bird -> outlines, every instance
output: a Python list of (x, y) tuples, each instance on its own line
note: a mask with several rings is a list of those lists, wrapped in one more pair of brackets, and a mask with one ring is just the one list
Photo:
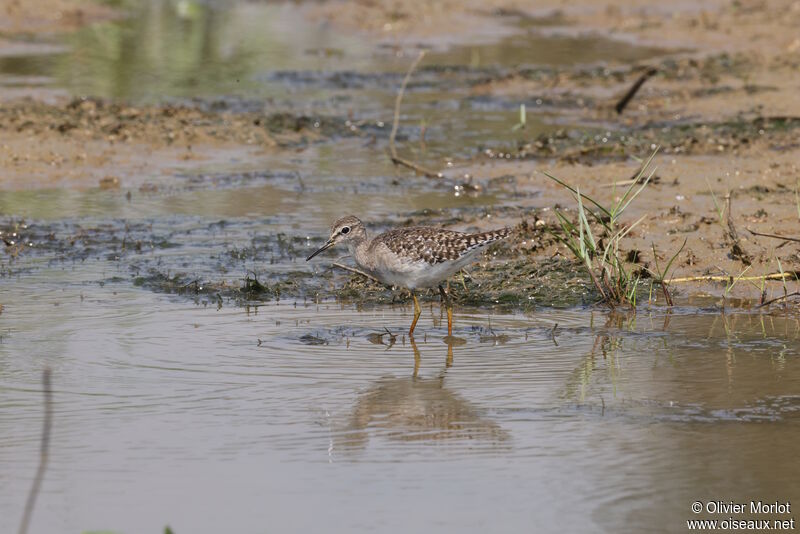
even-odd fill
[(412, 338), (421, 310), (416, 293), (418, 289), (438, 287), (442, 302), (446, 306), (448, 319), (448, 337), (452, 337), (453, 313), (450, 298), (442, 283), (459, 271), (472, 263), (485, 246), (509, 236), (512, 229), (505, 228), (479, 233), (466, 233), (434, 227), (421, 226), (397, 228), (382, 233), (370, 239), (364, 223), (357, 216), (349, 215), (337, 219), (331, 227), (330, 236), (326, 243), (306, 258), (307, 262), (324, 251), (337, 245), (343, 245), (348, 248), (360, 270), (386, 285), (409, 289), (414, 302), (414, 317), (408, 333)]

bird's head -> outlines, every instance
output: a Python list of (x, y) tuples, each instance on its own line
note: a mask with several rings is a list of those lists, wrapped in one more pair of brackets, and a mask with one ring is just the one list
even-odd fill
[(355, 216), (349, 215), (339, 219), (332, 225), (329, 239), (324, 245), (310, 255), (306, 261), (308, 261), (320, 253), (338, 244), (344, 244), (349, 246), (353, 246), (362, 240), (366, 239), (366, 230), (364, 224)]

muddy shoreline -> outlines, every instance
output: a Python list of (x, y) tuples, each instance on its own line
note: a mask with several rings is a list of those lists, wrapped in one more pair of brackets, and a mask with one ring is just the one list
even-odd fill
[[(446, 67), (422, 64), (409, 83), (409, 98), (424, 96), (426, 91), (459, 91), (458, 101), (478, 109), (508, 113), (526, 102), (529, 116), (556, 114), (562, 123), (543, 132), (523, 128), (511, 139), (490, 139), (427, 153), (425, 144), (444, 134), (432, 119), (427, 136), (415, 123), (403, 123), (398, 136), (399, 149), (409, 158), (444, 172), (443, 180), (429, 181), (401, 168), (393, 169), (395, 183), (417, 181), (422, 189), (474, 196), (497, 195), (501, 203), (475, 211), (454, 209), (396, 213), (392, 221), (369, 220), (375, 230), (398, 224), (435, 224), (462, 230), (481, 230), (502, 225), (517, 227), (517, 237), (490, 252), (461, 282), (451, 282), (459, 303), (516, 307), (591, 303), (595, 297), (579, 267), (558, 239), (553, 206), (575, 218), (575, 205), (568, 192), (542, 175), (548, 171), (602, 202), (612, 202), (619, 184), (636, 174), (638, 162), (659, 146), (655, 179), (631, 207), (631, 221), (644, 216), (644, 222), (625, 240), (625, 252), (643, 274), (654, 264), (653, 249), (662, 262), (687, 241), (672, 277), (714, 277), (725, 281), (699, 280), (674, 286), (677, 295), (754, 299), (753, 303), (781, 295), (785, 285), (757, 277), (800, 269), (800, 246), (765, 235), (798, 236), (800, 172), (797, 162), (800, 115), (796, 70), (800, 62), (800, 44), (792, 40), (789, 21), (800, 18), (794, 4), (768, 6), (767, 14), (787, 9), (785, 17), (757, 16), (758, 24), (744, 23), (755, 16), (746, 4), (736, 9), (721, 3), (673, 14), (631, 3), (610, 10), (588, 1), (563, 10), (559, 5), (530, 12), (510, 1), (484, 6), (458, 3), (464, 25), (505, 25), (512, 34), (523, 20), (540, 20), (547, 32), (603, 32), (644, 44), (653, 44), (652, 28), (669, 33), (672, 52), (626, 65), (504, 67)], [(331, 150), (348, 141), (378, 160), (385, 159), (392, 111), (360, 110), (349, 101), (322, 111), (294, 110), (269, 102), (239, 106), (204, 98), (192, 102), (146, 104), (103, 98), (17, 98), (11, 93), (0, 96), (0, 163), (3, 168), (3, 190), (12, 193), (56, 188), (100, 191), (118, 198), (157, 194), (176, 185), (175, 176), (193, 176), (216, 164), (245, 159), (260, 161), (300, 157), (312, 150)], [(178, 272), (135, 257), (166, 242), (180, 250), (189, 234), (158, 235), (122, 221), (50, 223), (6, 213), (0, 222), (6, 243), (2, 268), (7, 274), (24, 270), (25, 256), (66, 262), (109, 257), (128, 266), (120, 277), (140, 288), (244, 303), (286, 298), (341, 298), (380, 303), (404, 298), (351, 275), (296, 260), (323, 237), (324, 227), (296, 228), (280, 239), (251, 240), (250, 250), (241, 253), (251, 266), (265, 261), (263, 272), (250, 277), (223, 240), (210, 245), (223, 260), (194, 272), (189, 264)], [(460, 41), (460, 29), (446, 35), (428, 33), (445, 14), (408, 1), (392, 9), (378, 1), (361, 18), (347, 19), (340, 3), (324, 3), (305, 10), (307, 18), (345, 29), (354, 21), (361, 38), (411, 51), (426, 46), (446, 48)], [(303, 77), (303, 87), (344, 91), (355, 85), (348, 76), (311, 77), (283, 72), (284, 79)], [(647, 66), (657, 70), (620, 116), (613, 106)], [(400, 75), (389, 72), (357, 77), (360, 86), (379, 87), (389, 102)], [(270, 274), (268, 261), (294, 262), (292, 269)], [(103, 9), (82, 19), (78, 27), (112, 15)], [(753, 39), (721, 39), (734, 30)], [(68, 19), (61, 31), (71, 31), (77, 24)], [(785, 291), (797, 291), (797, 281), (789, 281)], [(46, 30), (20, 25), (26, 33)], [(200, 180), (198, 188), (220, 187)], [(291, 179), (303, 185), (303, 172)]]

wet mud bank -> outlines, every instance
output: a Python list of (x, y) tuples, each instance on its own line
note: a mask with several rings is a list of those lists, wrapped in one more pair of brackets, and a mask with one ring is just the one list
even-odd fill
[[(238, 219), (207, 222), (193, 217), (132, 222), (127, 220), (51, 222), (4, 221), (0, 228), (4, 248), (0, 276), (7, 280), (19, 279), (35, 272), (68, 272), (79, 267), (87, 273), (84, 284), (114, 287), (118, 284), (170, 295), (206, 306), (248, 306), (272, 303), (308, 304), (337, 301), (360, 307), (411, 302), (407, 291), (385, 286), (348, 270), (346, 257), (310, 264), (303, 259), (324, 242), (324, 237), (264, 230), (265, 222)], [(528, 312), (543, 307), (593, 306), (602, 300), (583, 265), (560, 250), (564, 247), (556, 236), (560, 229), (544, 220), (551, 215), (546, 211), (503, 209), (494, 212), (451, 209), (409, 213), (401, 223), (394, 219), (378, 223), (376, 229), (421, 224), (457, 226), (469, 230), (496, 225), (487, 221), (522, 219), (507, 241), (493, 245), (479, 262), (449, 282), (449, 292), (457, 305), (511, 312)], [(792, 299), (759, 309), (759, 304), (780, 295), (780, 282), (772, 279), (768, 286), (721, 277), (716, 280), (697, 280), (694, 285), (703, 284), (705, 291), (688, 290), (676, 283), (669, 286), (678, 304), (713, 311), (737, 309), (780, 313)], [(623, 252), (640, 278), (638, 301), (660, 307), (666, 305), (641, 250), (631, 249)], [(438, 291), (421, 292), (422, 301), (439, 302)], [(788, 263), (784, 270), (787, 275), (797, 276)], [(731, 287), (734, 283), (749, 284), (744, 289)]]
[[(22, 77), (17, 55), (0, 65), (13, 80), (0, 88), (0, 160), (4, 172), (0, 216), (4, 240), (3, 272), (12, 277), (45, 265), (111, 261), (117, 272), (104, 280), (211, 301), (255, 302), (289, 298), (311, 300), (340, 298), (363, 303), (401, 301), (406, 297), (323, 262), (309, 266), (301, 258), (324, 238), (328, 222), (350, 210), (365, 219), (373, 232), (399, 225), (432, 224), (468, 231), (511, 225), (517, 232), (450, 286), (459, 303), (527, 309), (531, 306), (588, 304), (597, 301), (587, 275), (560, 240), (556, 210), (576, 222), (576, 202), (567, 190), (544, 176), (546, 171), (608, 206), (637, 172), (640, 160), (659, 148), (653, 180), (631, 206), (629, 223), (643, 219), (621, 245), (627, 268), (641, 276), (642, 295), (655, 302), (648, 272), (679, 249), (672, 278), (693, 280), (672, 287), (679, 297), (747, 298), (756, 304), (796, 290), (796, 280), (778, 281), (768, 276), (799, 270), (800, 250), (795, 240), (800, 207), (797, 158), (800, 109), (795, 74), (800, 58), (784, 20), (759, 20), (775, 31), (751, 42), (717, 39), (734, 28), (751, 36), (750, 12), (715, 3), (715, 23), (694, 9), (672, 15), (625, 4), (613, 10), (587, 0), (566, 10), (546, 5), (534, 12), (514, 2), (453, 6), (467, 25), (502, 26), (501, 37), (465, 45), (458, 34), (425, 33), (444, 13), (410, 2), (392, 8), (378, 1), (355, 20), (357, 45), (319, 30), (331, 46), (296, 46), (291, 57), (274, 43), (244, 42), (231, 59), (190, 57), (217, 95), (200, 94), (197, 79), (176, 77), (155, 102), (128, 83), (137, 73), (125, 71), (116, 85), (96, 80), (114, 60), (100, 55), (84, 80), (63, 82), (67, 93), (98, 86), (98, 94), (53, 95), (36, 75), (60, 83), (58, 64), (71, 56), (56, 54)], [(418, 49), (431, 50), (407, 84), (396, 140), (400, 155), (442, 174), (433, 180), (391, 165), (387, 156), (396, 91)], [(330, 3), (277, 10), (278, 20), (321, 21), (336, 29), (346, 22)], [(259, 8), (211, 9), (201, 20), (238, 31)], [(122, 30), (149, 21), (148, 9), (113, 28), (121, 46), (137, 49)], [(79, 31), (70, 45), (79, 51), (97, 48), (96, 35)], [(675, 30), (677, 38), (658, 45), (646, 34), (649, 27)], [(43, 97), (16, 98), (20, 85), (41, 83)], [(622, 110), (616, 109), (628, 89), (647, 71), (648, 77)], [(265, 47), (264, 66), (247, 58)], [(163, 87), (143, 77), (141, 85), (156, 93)], [(147, 59), (138, 56), (128, 63), (150, 68)], [(69, 202), (55, 199), (56, 191), (68, 191)], [(405, 27), (403, 41), (386, 42)], [(75, 205), (83, 215), (67, 215)], [(117, 93), (102, 94), (109, 84)]]
[[(45, 222), (5, 221), (0, 227), (0, 236), (4, 244), (4, 256), (0, 271), (3, 278), (12, 279), (40, 269), (70, 269), (80, 264), (92, 274), (92, 284), (123, 283), (158, 292), (186, 297), (204, 304), (255, 304), (276, 301), (314, 302), (337, 299), (361, 305), (407, 301), (409, 297), (405, 291), (394, 291), (364, 277), (327, 264), (307, 264), (304, 259), (325, 238), (276, 233), (260, 233), (261, 223), (238, 220), (203, 223), (198, 220), (133, 222), (120, 220), (101, 222)], [(525, 223), (516, 228), (517, 240), (491, 247), (483, 261), (450, 285), (454, 301), (467, 305), (526, 310), (538, 306), (566, 306), (591, 302), (593, 297), (578, 266), (565, 258), (537, 261), (531, 259), (540, 248), (554, 245), (555, 239), (544, 226)], [(435, 224), (445, 219), (466, 221), (471, 217), (452, 211), (409, 215), (407, 222)], [(428, 301), (439, 297), (432, 292), (422, 297)], [(398, 223), (386, 221), (381, 226), (388, 228)]]

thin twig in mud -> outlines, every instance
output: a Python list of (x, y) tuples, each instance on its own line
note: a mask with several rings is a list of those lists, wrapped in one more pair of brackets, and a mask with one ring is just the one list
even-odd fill
[(19, 527), (18, 534), (26, 534), (30, 523), (36, 500), (42, 484), (48, 461), (50, 436), (52, 425), (52, 404), (51, 371), (49, 368), (45, 368), (42, 373), (42, 383), (44, 394), (44, 419), (40, 444), (40, 456), (39, 463), (35, 477), (27, 498), (22, 520)]
[(361, 275), (374, 281), (379, 282), (376, 278), (360, 270), (343, 264), (337, 263), (332, 263), (332, 266), (357, 274)]
[(422, 50), (409, 68), (402, 82), (396, 98), (394, 111), (393, 124), (389, 139), (389, 146), (391, 155), (394, 160), (397, 156), (395, 141), (396, 136), (399, 125), (400, 113), (400, 109), (405, 89), (409, 80), (411, 75), (425, 55), (426, 51)]
[[(668, 283), (680, 283), (706, 281), (716, 281), (727, 282), (733, 277), (729, 275), (702, 275), (700, 276), (695, 276), (671, 279)], [(800, 279), (800, 273), (792, 271), (791, 272), (779, 273), (774, 273), (760, 276), (742, 277), (738, 279), (745, 281), (762, 280), (781, 280), (794, 277), (796, 279)]]
[(779, 239), (787, 241), (796, 242), (800, 242), (800, 238), (776, 235), (777, 234), (770, 234), (753, 231), (752, 229), (748, 228), (747, 229), (752, 235), (772, 238)]
[(640, 180), (634, 179), (631, 179), (622, 181), (603, 184), (599, 185), (602, 187), (609, 187), (613, 188), (620, 187), (625, 187), (629, 186), (638, 182)]
[(404, 166), (413, 170), (418, 173), (430, 178), (443, 178), (442, 173), (431, 170), (414, 162), (398, 156), (396, 148), (396, 135), (399, 127), (400, 115), (400, 109), (405, 90), (411, 75), (425, 55), (426, 51), (422, 50), (409, 68), (402, 82), (397, 95), (395, 103), (393, 122), (392, 128), (389, 139), (390, 160), (396, 165)]
[(558, 326), (558, 323), (555, 323), (550, 333), (551, 333), (551, 338), (556, 347), (560, 346), (559, 345), (556, 340), (555, 333), (556, 335), (556, 330)]
[(796, 185), (794, 193), (795, 193), (795, 202), (797, 210), (798, 215), (798, 219), (800, 219), (800, 192), (797, 190), (800, 189), (800, 181), (799, 179)]
[(732, 220), (731, 213), (731, 194), (729, 190), (725, 197), (726, 207), (726, 218), (727, 230), (729, 237), (733, 243), (737, 243), (739, 240), (737, 231)]
[(396, 165), (404, 166), (420, 174), (429, 178), (435, 178), (437, 179), (445, 177), (442, 173), (433, 171), (414, 162), (400, 157), (391, 156), (392, 162)]
[[(396, 342), (397, 336), (391, 332), (388, 328), (384, 327), (385, 332), (389, 337), (390, 342), (392, 345)], [(383, 335), (385, 334), (380, 334)]]
[(615, 107), (615, 109), (618, 114), (622, 114), (622, 113), (629, 103), (647, 80), (659, 71), (654, 67), (649, 67), (636, 81), (618, 102)]
[[(645, 179), (649, 178), (643, 175), (641, 171), (642, 170), (641, 165), (638, 170), (632, 175), (630, 179), (621, 181), (602, 184), (602, 187), (610, 187), (614, 188), (619, 187), (627, 187), (633, 184), (640, 183)], [(660, 179), (654, 174), (649, 177), (651, 183), (656, 183)]]
[[(788, 294), (788, 289), (786, 284), (786, 280), (784, 277), (782, 280), (784, 295), (785, 298)], [(776, 255), (775, 259), (778, 265), (779, 270), (783, 275), (784, 271), (784, 270), (781, 263), (779, 258)]]
[(796, 296), (800, 296), (800, 292), (792, 292), (794, 293), (789, 293), (776, 298), (770, 300), (758, 306), (759, 308), (767, 306), (778, 301), (785, 300), (789, 298), (790, 297)]

